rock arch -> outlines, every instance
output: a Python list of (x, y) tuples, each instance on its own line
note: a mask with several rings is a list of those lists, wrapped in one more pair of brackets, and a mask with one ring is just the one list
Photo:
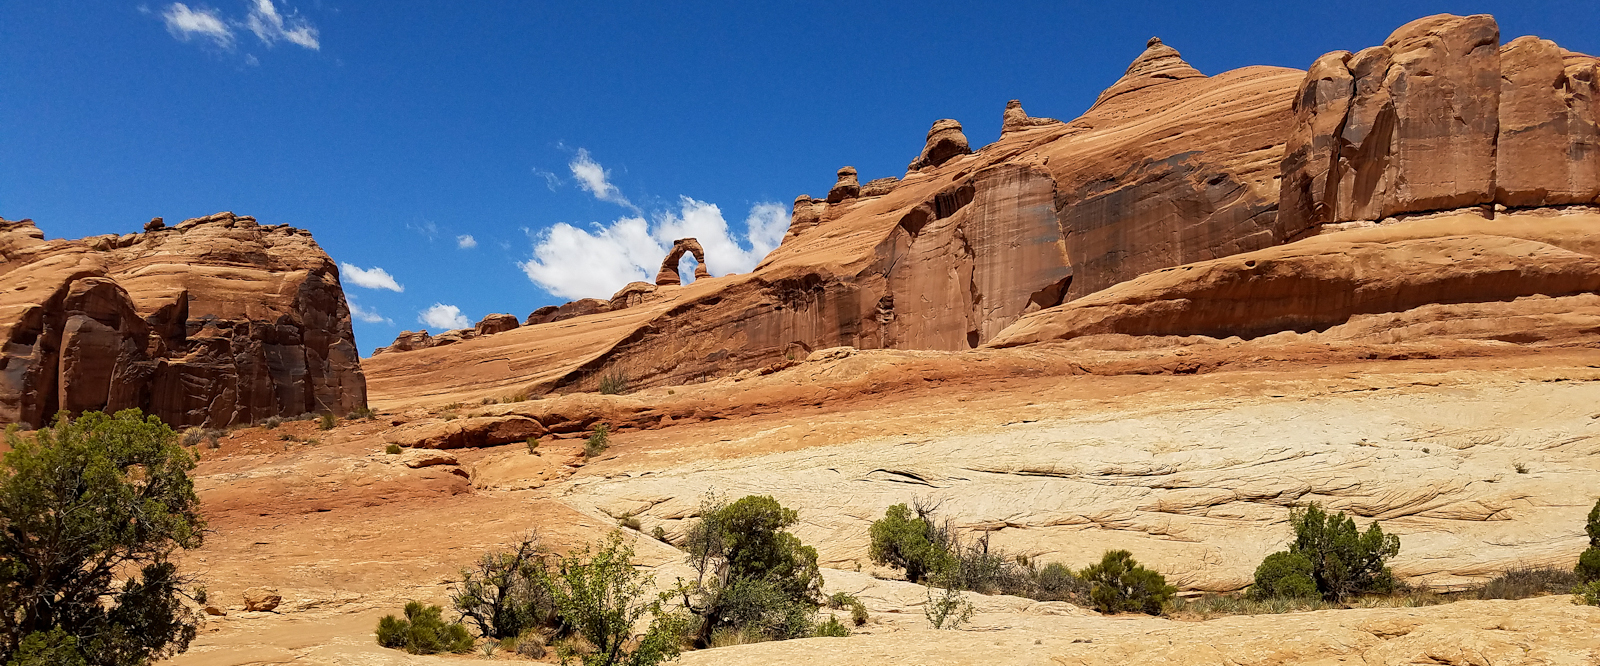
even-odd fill
[(685, 238), (676, 240), (661, 266), (655, 280), (656, 286), (680, 285), (682, 281), (678, 269), (678, 265), (685, 253), (692, 253), (697, 263), (694, 272), (695, 280), (710, 277), (703, 248), (695, 238)]

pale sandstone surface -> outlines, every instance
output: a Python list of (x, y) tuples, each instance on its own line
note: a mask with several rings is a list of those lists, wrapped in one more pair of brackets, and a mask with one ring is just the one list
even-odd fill
[[(402, 664), (451, 663), (465, 657), (414, 657), (376, 647), (370, 635), (377, 618), (414, 598), (441, 603), (457, 568), (535, 528), (557, 549), (599, 537), (625, 513), (677, 535), (705, 491), (770, 493), (802, 514), (797, 534), (821, 550), (828, 590), (860, 596), (874, 618), (860, 636), (728, 648), (686, 655), (683, 663), (789, 663), (803, 658), (834, 663), (1308, 663), (1586, 663), (1594, 658), (1596, 609), (1574, 607), (1566, 596), (1515, 602), (1470, 602), (1415, 609), (1362, 609), (1191, 622), (1141, 617), (1102, 617), (1077, 607), (1005, 597), (974, 597), (980, 611), (969, 632), (933, 632), (922, 617), (923, 592), (865, 561), (865, 526), (890, 504), (921, 496), (946, 499), (946, 511), (964, 529), (992, 529), (995, 545), (1080, 567), (1109, 547), (1125, 547), (1187, 589), (1233, 589), (1247, 580), (1255, 562), (1288, 540), (1287, 505), (1314, 499), (1383, 523), (1404, 540), (1396, 570), (1413, 582), (1448, 588), (1521, 563), (1569, 566), (1583, 546), (1582, 519), (1593, 501), (1600, 423), (1600, 354), (1585, 348), (1531, 349), (1504, 343), (1466, 343), (1455, 359), (1363, 360), (1357, 356), (1405, 358), (1427, 347), (1394, 345), (1281, 354), (1282, 344), (1173, 339), (1147, 352), (1131, 337), (1119, 354), (1056, 345), (959, 353), (832, 351), (776, 372), (626, 396), (579, 396), (476, 408), (463, 419), (544, 410), (572, 420), (617, 409), (679, 413), (678, 400), (704, 415), (618, 429), (606, 455), (584, 462), (579, 438), (546, 438), (534, 456), (522, 444), (454, 450), (455, 463), (416, 468), (382, 452), (386, 432), (433, 417), (423, 409), (318, 431), (309, 421), (241, 431), (204, 453), (196, 482), (215, 531), (204, 549), (182, 556), (219, 599), (236, 599), (249, 587), (276, 587), (284, 600), (274, 613), (229, 612), (208, 621), (193, 650), (171, 663), (213, 665), (259, 663)], [(686, 572), (674, 549), (640, 537), (638, 559), (667, 584)], [(1057, 353), (1101, 374), (1048, 372)], [(280, 443), (279, 434), (322, 438), (319, 444)]]
[(252, 217), (220, 213), (168, 227), (151, 223), (143, 233), (48, 241), (32, 222), (0, 222), (0, 342), (0, 422), (39, 425), (58, 411), (115, 410), (136, 406), (176, 426), (223, 426), (318, 411), (346, 412), (366, 404), (366, 386), (336, 265), (305, 231), (283, 225), (261, 226)]

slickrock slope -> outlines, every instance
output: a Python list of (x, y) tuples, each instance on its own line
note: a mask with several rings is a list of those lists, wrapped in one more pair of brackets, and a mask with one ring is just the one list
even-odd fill
[(336, 266), (305, 232), (282, 225), (261, 226), (251, 217), (221, 213), (169, 227), (155, 220), (141, 233), (48, 241), (31, 221), (0, 223), (0, 339), (6, 343), (0, 359), (0, 422), (41, 425), (59, 410), (113, 410), (136, 406), (176, 426), (221, 426), (252, 422), (272, 416), (332, 411), (340, 414), (366, 404), (366, 387)]

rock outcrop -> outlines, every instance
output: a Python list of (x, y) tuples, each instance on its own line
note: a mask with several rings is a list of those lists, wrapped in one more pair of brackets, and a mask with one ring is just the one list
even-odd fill
[(525, 322), (524, 326), (530, 326), (567, 320), (578, 317), (611, 311), (611, 305), (609, 301), (599, 299), (587, 298), (573, 301), (557, 306), (545, 306), (533, 311)]
[(899, 184), (899, 179), (895, 177), (886, 177), (872, 180), (862, 186), (859, 195), (861, 197), (875, 197), (884, 195), (890, 193)]
[(1187, 63), (1176, 49), (1166, 45), (1157, 37), (1152, 37), (1147, 42), (1146, 50), (1133, 61), (1119, 80), (1100, 94), (1091, 109), (1100, 105), (1121, 94), (1182, 79), (1203, 78), (1204, 75)]
[(971, 154), (972, 150), (959, 122), (952, 119), (942, 119), (936, 121), (929, 130), (923, 150), (916, 159), (912, 161), (908, 167), (908, 171), (917, 171), (927, 168), (940, 166), (957, 156)]
[(1040, 127), (1062, 125), (1061, 121), (1052, 118), (1030, 117), (1022, 107), (1020, 100), (1013, 99), (1009, 101), (1003, 113), (1002, 126), (1002, 134), (1027, 129)]
[(0, 222), (0, 281), (9, 286), (0, 296), (0, 422), (41, 425), (58, 411), (113, 410), (137, 407), (173, 425), (217, 427), (314, 412), (343, 413), (366, 405), (366, 381), (353, 340), (350, 316), (335, 264), (304, 231), (282, 225), (260, 226), (252, 217), (220, 213), (168, 227), (154, 219), (143, 233), (48, 241), (31, 221)]
[(647, 282), (638, 281), (627, 284), (612, 296), (608, 302), (610, 310), (620, 310), (639, 305), (651, 299), (657, 290), (657, 286)]
[(817, 200), (805, 194), (796, 197), (792, 208), (790, 225), (783, 240), (786, 243), (793, 238), (816, 226), (820, 221), (823, 211), (827, 204), (825, 200)]
[(511, 330), (519, 327), (520, 323), (514, 315), (506, 314), (489, 314), (476, 324), (473, 330), (477, 336), (491, 335)]
[(836, 204), (848, 199), (852, 199), (860, 196), (860, 186), (857, 176), (857, 170), (852, 166), (845, 166), (838, 170), (836, 183), (830, 190), (826, 199), (826, 203)]
[(1596, 58), (1563, 51), (1550, 42), (1529, 37), (1501, 46), (1498, 26), (1492, 17), (1439, 15), (1414, 21), (1396, 30), (1382, 45), (1355, 53), (1335, 52), (1319, 58), (1307, 75), (1295, 102), (1295, 129), (1290, 136), (1282, 169), (1281, 214), (1289, 226), (1306, 229), (1329, 223), (1382, 219), (1402, 214), (1497, 204), (1514, 207), (1593, 203), (1600, 197), (1600, 109), (1595, 82)]
[(710, 277), (703, 248), (695, 238), (684, 238), (675, 240), (672, 247), (663, 261), (655, 280), (656, 286), (664, 286), (681, 285), (682, 281), (679, 271), (679, 264), (685, 254), (692, 254), (697, 263), (694, 269), (694, 279), (700, 279)]
[(389, 346), (379, 348), (374, 350), (373, 354), (400, 352), (426, 348), (433, 346), (432, 336), (425, 330), (419, 331), (402, 331)]

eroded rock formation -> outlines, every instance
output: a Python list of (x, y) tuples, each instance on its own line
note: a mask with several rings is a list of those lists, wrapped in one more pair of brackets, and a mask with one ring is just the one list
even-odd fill
[(706, 264), (706, 258), (703, 249), (697, 240), (693, 238), (676, 239), (663, 262), (654, 281), (657, 286), (665, 286), (680, 285), (682, 281), (679, 272), (679, 264), (685, 254), (692, 254), (697, 263), (694, 270), (695, 279), (710, 277)]
[(31, 221), (0, 221), (0, 277), (8, 287), (0, 296), (0, 422), (42, 425), (58, 411), (113, 410), (137, 407), (176, 426), (225, 426), (311, 412), (345, 412), (366, 405), (366, 382), (352, 336), (350, 317), (335, 265), (306, 232), (282, 225), (260, 226), (252, 217), (220, 213), (168, 227), (157, 218), (141, 233), (48, 241)]
[(1145, 51), (1133, 61), (1119, 80), (1100, 94), (1093, 106), (1096, 107), (1121, 94), (1178, 80), (1203, 77), (1205, 76), (1186, 62), (1177, 50), (1164, 44), (1158, 36), (1148, 39)]
[(1309, 228), (1328, 223), (1382, 219), (1401, 214), (1494, 204), (1521, 207), (1595, 202), (1600, 195), (1600, 103), (1595, 86), (1596, 58), (1563, 51), (1553, 43), (1529, 37), (1500, 46), (1498, 26), (1492, 17), (1439, 15), (1414, 21), (1396, 30), (1382, 45), (1355, 53), (1335, 52), (1319, 58), (1308, 73), (1295, 102), (1295, 123), (1282, 169), (1281, 211), (1290, 227)]
[(1061, 125), (1061, 121), (1052, 118), (1030, 117), (1022, 107), (1020, 100), (1013, 99), (1009, 101), (1003, 113), (1002, 126), (1002, 134), (1010, 132), (1039, 127)]
[(908, 171), (916, 171), (931, 167), (937, 167), (955, 157), (972, 153), (971, 148), (959, 122), (952, 119), (936, 120), (928, 132), (924, 148), (918, 157), (909, 164)]
[(838, 170), (836, 183), (830, 190), (826, 199), (827, 203), (836, 204), (848, 199), (852, 199), (860, 196), (860, 186), (857, 176), (857, 170), (852, 166), (845, 166)]
[(783, 242), (787, 242), (794, 237), (816, 226), (820, 221), (822, 213), (827, 204), (822, 200), (817, 200), (805, 194), (796, 197), (792, 209), (790, 225), (787, 231)]
[(433, 346), (432, 336), (425, 330), (419, 331), (402, 331), (389, 346), (378, 348), (374, 350), (373, 354), (400, 352), (426, 348)]
[(491, 335), (511, 330), (519, 327), (520, 323), (514, 315), (506, 314), (491, 314), (486, 316), (475, 325), (473, 330), (477, 336)]

